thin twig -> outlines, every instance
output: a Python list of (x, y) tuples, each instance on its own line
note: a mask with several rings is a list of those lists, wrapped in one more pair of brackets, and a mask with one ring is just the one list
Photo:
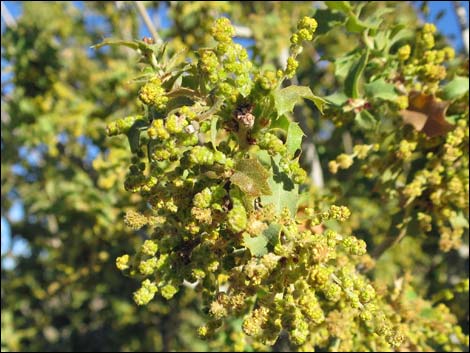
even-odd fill
[(460, 1), (452, 1), (456, 15), (457, 15), (458, 21), (460, 26), (462, 39), (465, 51), (468, 56), (469, 52), (469, 25), (467, 21), (467, 15), (466, 10), (462, 5)]
[(245, 38), (250, 38), (253, 36), (253, 32), (252, 31), (249, 27), (237, 25), (233, 25), (233, 27), (235, 31), (235, 35), (236, 37)]
[(6, 26), (9, 27), (13, 28), (16, 27), (16, 22), (14, 18), (2, 0), (1, 3), (1, 17), (3, 20)]
[(353, 152), (353, 141), (351, 133), (348, 131), (346, 131), (342, 133), (342, 140), (344, 149), (347, 154), (352, 154)]
[(155, 42), (156, 43), (161, 43), (162, 41), (154, 25), (151, 20), (145, 7), (142, 1), (134, 1), (134, 3), (147, 28), (149, 31)]

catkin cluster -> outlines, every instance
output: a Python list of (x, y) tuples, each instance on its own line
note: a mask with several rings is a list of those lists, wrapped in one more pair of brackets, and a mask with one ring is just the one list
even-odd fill
[[(309, 209), (298, 215), (296, 199), (299, 195), (299, 186), (305, 179), (305, 172), (299, 165), (291, 143), (275, 124), (279, 117), (270, 97), (286, 77), (291, 77), (296, 69), (295, 57), (300, 51), (302, 41), (312, 40), (317, 24), (313, 18), (303, 18), (291, 40), (292, 46), (286, 69), (275, 73), (261, 71), (251, 62), (245, 48), (233, 42), (234, 31), (228, 19), (222, 18), (215, 21), (211, 31), (215, 44), (213, 48), (199, 50), (197, 61), (187, 65), (180, 85), (170, 80), (172, 72), (150, 79), (140, 90), (139, 98), (143, 104), (143, 113), (111, 123), (107, 128), (110, 135), (126, 133), (134, 151), (124, 185), (127, 190), (140, 194), (147, 199), (148, 208), (142, 212), (128, 211), (124, 220), (129, 227), (136, 230), (146, 227), (148, 236), (135, 254), (124, 254), (116, 259), (116, 266), (127, 275), (140, 279), (141, 287), (133, 293), (137, 305), (147, 305), (157, 294), (169, 300), (178, 293), (185, 282), (194, 283), (201, 295), (208, 315), (206, 324), (197, 330), (201, 337), (210, 338), (232, 318), (242, 317), (241, 329), (249, 340), (259, 345), (274, 345), (283, 331), (287, 332), (291, 344), (301, 350), (308, 351), (318, 347), (329, 348), (334, 341), (343, 351), (359, 345), (373, 344), (383, 349), (398, 346), (407, 339), (406, 331), (383, 293), (378, 293), (372, 282), (356, 269), (369, 260), (364, 241), (353, 236), (340, 234), (326, 226), (331, 222), (345, 222), (351, 214), (346, 207), (334, 205), (325, 210)], [(373, 147), (365, 145), (355, 149), (358, 157), (365, 158)]]
[[(435, 25), (425, 24), (417, 34), (414, 43), (401, 46), (391, 58), (386, 68), (381, 68), (381, 72), (369, 72), (376, 82), (381, 79), (393, 85), (395, 98), (363, 100), (361, 104), (375, 117), (381, 117), (375, 128), (366, 134), (366, 138), (354, 147), (353, 153), (339, 155), (327, 165), (333, 175), (352, 166), (357, 159), (361, 172), (376, 183), (375, 189), (386, 199), (397, 203), (404, 211), (402, 217), (403, 223), (394, 225), (406, 230), (407, 224), (416, 224), (422, 234), (434, 233), (438, 235), (440, 249), (445, 252), (462, 247), (462, 237), (468, 225), (469, 196), (468, 149), (469, 134), (468, 125), (468, 103), (465, 107), (462, 103), (468, 99), (468, 93), (461, 97), (451, 97), (452, 101), (445, 101), (445, 80), (451, 80), (446, 68), (455, 55), (454, 50), (449, 47), (435, 49)], [(447, 116), (454, 113), (452, 124)]]

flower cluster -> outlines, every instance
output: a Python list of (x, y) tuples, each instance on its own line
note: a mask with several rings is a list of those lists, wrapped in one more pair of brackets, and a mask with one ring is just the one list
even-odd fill
[(309, 41), (313, 40), (313, 36), (318, 26), (317, 21), (313, 18), (307, 17), (303, 17), (298, 23), (297, 28), (297, 32), (293, 34), (290, 40), (291, 44), (290, 51), (290, 55), (287, 60), (287, 65), (285, 70), (285, 74), (287, 78), (292, 78), (297, 70), (299, 63), (296, 59), (297, 55), (301, 53), (302, 49), (302, 41)]
[[(146, 82), (138, 96), (145, 105), (144, 123), (134, 124), (126, 130), (134, 153), (124, 185), (127, 190), (139, 193), (147, 199), (148, 208), (143, 214), (133, 211), (126, 213), (125, 222), (132, 230), (147, 226), (149, 236), (135, 255), (124, 254), (116, 260), (116, 266), (126, 274), (141, 280), (141, 288), (134, 293), (134, 300), (139, 305), (147, 304), (158, 293), (167, 300), (177, 295), (185, 281), (193, 283), (201, 294), (208, 316), (207, 323), (198, 329), (199, 336), (209, 338), (232, 317), (243, 318), (241, 329), (253, 341), (272, 346), (283, 331), (288, 332), (290, 342), (304, 352), (317, 347), (329, 347), (331, 340), (340, 340), (343, 349), (351, 347), (358, 338), (385, 350), (399, 345), (408, 338), (396, 320), (394, 309), (376, 289), (373, 282), (357, 270), (368, 261), (365, 242), (357, 237), (336, 232), (331, 225), (345, 222), (351, 215), (346, 206), (333, 205), (326, 209), (312, 208), (301, 214), (296, 211), (300, 185), (307, 175), (299, 165), (295, 152), (300, 146), (300, 138), (292, 138), (292, 129), (283, 130), (275, 124), (281, 116), (271, 102), (283, 79), (283, 74), (266, 72), (256, 69), (243, 48), (232, 41), (234, 31), (227, 19), (219, 19), (214, 23), (211, 33), (216, 42), (215, 48), (199, 50), (199, 61), (186, 66), (182, 86), (167, 84), (171, 72)], [(293, 61), (299, 52), (301, 40), (311, 40), (316, 27), (315, 19), (305, 18), (299, 22), (298, 31), (292, 38), (293, 53), (284, 76), (292, 75), (296, 65)], [(366, 159), (374, 148), (371, 144), (355, 146), (354, 156), (344, 155), (337, 158), (339, 168), (349, 168), (353, 158)]]
[[(383, 79), (394, 83), (391, 89), (401, 94), (387, 99), (373, 98), (381, 104), (372, 105), (362, 98), (356, 99), (366, 102), (370, 116), (383, 116), (375, 133), (370, 132), (362, 143), (355, 146), (352, 154), (342, 153), (328, 163), (329, 171), (335, 175), (338, 171), (352, 168), (355, 159), (364, 160), (359, 169), (365, 176), (376, 181), (375, 190), (379, 191), (384, 199), (393, 200), (402, 207), (404, 222), (392, 226), (406, 227), (410, 223), (417, 224), (423, 234), (434, 232), (439, 236), (439, 248), (445, 252), (462, 246), (462, 237), (468, 225), (469, 192), (468, 155), (464, 153), (468, 148), (468, 107), (460, 110), (459, 114), (454, 116), (455, 125), (450, 124), (445, 116), (447, 111), (453, 109), (452, 104), (457, 105), (465, 96), (457, 96), (450, 102), (445, 102), (442, 97), (444, 88), (441, 84), (442, 80), (449, 79), (446, 69), (455, 54), (452, 48), (446, 47), (436, 50), (434, 37), (436, 29), (432, 24), (425, 24), (418, 34), (413, 45), (407, 44), (398, 49), (394, 60), (389, 63), (390, 68), (384, 69)], [(377, 82), (382, 73), (377, 72), (372, 75)], [(387, 137), (390, 131), (390, 125), (397, 131)]]

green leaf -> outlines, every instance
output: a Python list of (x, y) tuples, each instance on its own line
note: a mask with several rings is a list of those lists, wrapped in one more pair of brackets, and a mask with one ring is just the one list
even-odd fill
[(286, 142), (287, 152), (292, 156), (294, 156), (295, 152), (299, 149), (301, 148), (301, 144), (304, 134), (298, 123), (292, 122), (290, 122), (287, 133), (287, 137)]
[(244, 244), (249, 250), (253, 256), (262, 256), (266, 254), (268, 252), (267, 247), (268, 242), (265, 236), (261, 235), (256, 237), (252, 237), (248, 234), (245, 233), (243, 236), (243, 240)]
[(268, 251), (268, 244), (270, 248), (274, 248), (275, 245), (279, 243), (279, 236), (281, 229), (281, 224), (271, 223), (268, 228), (263, 231), (263, 233), (255, 237), (252, 237), (248, 234), (244, 234), (243, 239), (244, 245), (248, 248), (253, 256), (261, 256), (265, 255)]
[(350, 12), (353, 9), (348, 1), (325, 1), (325, 4), (329, 9), (336, 10), (346, 13)]
[(339, 77), (340, 78), (345, 78), (351, 70), (355, 62), (360, 56), (360, 54), (358, 50), (354, 50), (334, 60), (335, 68), (335, 76)]
[(215, 150), (217, 151), (216, 143), (217, 131), (217, 126), (218, 116), (213, 116), (211, 120), (210, 134), (211, 138), (211, 142), (214, 149)]
[(362, 21), (355, 15), (350, 15), (347, 21), (346, 22), (346, 28), (349, 32), (356, 33), (361, 33), (370, 27), (366, 23)]
[(469, 90), (469, 78), (467, 77), (459, 77), (457, 76), (451, 81), (446, 85), (443, 87), (442, 92), (442, 97), (447, 100), (453, 100), (458, 98), (462, 96), (468, 92)]
[(337, 92), (325, 97), (325, 100), (331, 104), (338, 107), (342, 106), (343, 104), (347, 102), (348, 98), (343, 92)]
[(328, 105), (328, 102), (324, 99), (320, 97), (313, 94), (310, 96), (303, 97), (313, 102), (322, 115), (323, 114), (323, 110), (326, 105)]
[(335, 11), (334, 12), (330, 9), (317, 9), (314, 14), (315, 19), (317, 20), (318, 24), (317, 30), (315, 32), (315, 36), (317, 36), (328, 33), (334, 28), (338, 26), (342, 26), (345, 19), (343, 14)]
[(394, 101), (398, 95), (395, 91), (395, 85), (388, 83), (382, 78), (365, 85), (364, 88), (367, 96), (373, 98), (377, 98), (385, 100)]
[(407, 28), (404, 24), (400, 24), (392, 28), (391, 32), (386, 50), (388, 52), (393, 45), (397, 43), (406, 39), (410, 39), (413, 37), (414, 33), (411, 29)]
[(270, 126), (272, 128), (277, 128), (282, 130), (287, 131), (291, 122), (284, 114), (277, 119), (272, 122)]
[(114, 39), (106, 39), (102, 41), (102, 42), (92, 46), (91, 48), (98, 49), (99, 49), (105, 46), (125, 46), (134, 50), (138, 50), (139, 49), (145, 52), (152, 52), (153, 50), (150, 45), (142, 41), (135, 40), (135, 41), (116, 40)]
[(271, 167), (271, 157), (267, 151), (265, 150), (259, 150), (256, 154), (257, 157), (261, 164), (269, 168)]
[(271, 193), (270, 187), (268, 183), (269, 173), (257, 159), (244, 159), (239, 161), (235, 167), (236, 172), (232, 176), (230, 179), (232, 183), (238, 186), (241, 190), (243, 192), (249, 196), (255, 197), (263, 195), (270, 195)]
[(366, 110), (364, 110), (357, 114), (356, 113), (355, 120), (356, 124), (362, 129), (365, 130), (373, 130), (376, 126), (377, 122), (370, 112)]
[(287, 208), (293, 217), (296, 213), (298, 200), (299, 199), (298, 186), (286, 173), (281, 171), (279, 166), (280, 156), (276, 156), (271, 159), (271, 163), (273, 174), (268, 181), (272, 194), (267, 196), (262, 196), (261, 201), (263, 205), (272, 204), (277, 214), (280, 214), (284, 208)]
[(345, 92), (348, 97), (353, 98), (359, 98), (359, 81), (362, 74), (367, 63), (369, 54), (368, 48), (365, 53), (361, 56), (359, 60), (355, 62), (348, 74), (345, 80)]
[(274, 103), (279, 116), (281, 116), (288, 112), (292, 112), (295, 105), (301, 102), (302, 98), (309, 99), (314, 103), (321, 113), (323, 113), (323, 106), (328, 103), (324, 99), (313, 94), (310, 88), (305, 86), (297, 86), (293, 85), (286, 88), (280, 89), (273, 92)]

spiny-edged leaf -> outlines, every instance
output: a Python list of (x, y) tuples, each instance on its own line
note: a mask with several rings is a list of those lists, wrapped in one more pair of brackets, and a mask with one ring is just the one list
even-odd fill
[(216, 149), (217, 151), (217, 145), (216, 141), (217, 133), (217, 126), (218, 116), (213, 116), (211, 120), (210, 135), (211, 139), (211, 143), (215, 151)]
[(184, 96), (192, 98), (196, 98), (200, 96), (195, 90), (189, 88), (183, 87), (177, 87), (170, 92), (166, 95), (170, 98), (178, 97), (180, 96)]
[(268, 181), (270, 174), (257, 159), (252, 158), (240, 160), (235, 167), (236, 172), (231, 177), (231, 182), (236, 185), (246, 194), (254, 197), (264, 195), (270, 195), (271, 193), (270, 187)]
[(280, 129), (284, 131), (287, 131), (289, 127), (290, 121), (284, 114), (277, 119), (272, 122), (270, 126), (271, 128), (275, 128)]
[(287, 133), (286, 145), (288, 153), (292, 156), (294, 155), (297, 150), (301, 148), (302, 138), (304, 134), (298, 123), (292, 122), (290, 122)]
[(367, 96), (372, 98), (381, 99), (392, 101), (396, 100), (397, 94), (395, 91), (395, 85), (388, 83), (382, 78), (365, 85), (364, 88)]
[(268, 242), (265, 236), (264, 235), (260, 235), (256, 237), (252, 237), (248, 234), (246, 232), (243, 237), (243, 242), (245, 246), (249, 249), (250, 253), (254, 256), (262, 256), (266, 254), (268, 252), (267, 247)]
[(411, 29), (407, 28), (404, 24), (399, 24), (393, 28), (390, 34), (387, 49), (387, 51), (389, 51), (395, 43), (410, 38), (410, 39), (413, 37), (414, 33)]
[(343, 25), (345, 18), (343, 14), (329, 9), (316, 9), (314, 16), (318, 23), (318, 26), (315, 32), (316, 36), (324, 34), (329, 32), (335, 27)]
[(357, 33), (361, 33), (368, 29), (369, 27), (366, 23), (362, 21), (355, 15), (350, 15), (346, 23), (346, 29), (350, 32)]
[(443, 87), (442, 92), (442, 97), (447, 100), (453, 100), (458, 98), (462, 96), (468, 92), (469, 90), (469, 78), (467, 77), (456, 77), (446, 85)]
[(449, 105), (447, 101), (437, 101), (434, 95), (427, 95), (420, 92), (414, 91), (409, 94), (409, 105), (408, 109), (399, 111), (405, 124), (411, 124), (417, 131), (421, 131), (430, 137), (441, 136), (453, 129), (453, 125), (448, 122), (445, 118), (446, 111)]
[(187, 68), (188, 69), (189, 65), (187, 65), (178, 70), (175, 70), (170, 73), (166, 74), (164, 78), (162, 83), (162, 87), (163, 87), (168, 91), (172, 90), (178, 80), (179, 86), (181, 86), (182, 79), (181, 75), (186, 72)]
[(134, 41), (117, 40), (113, 39), (106, 39), (102, 42), (92, 46), (92, 48), (97, 49), (99, 49), (105, 46), (111, 45), (118, 46), (125, 46), (135, 50), (139, 49), (143, 51), (152, 51), (152, 49), (149, 44), (145, 43), (146, 42), (136, 40)]
[(328, 103), (325, 99), (320, 97), (313, 94), (310, 96), (303, 97), (313, 102), (322, 115), (323, 114), (323, 110), (326, 105), (328, 105)]
[(179, 51), (172, 56), (168, 61), (165, 66), (168, 71), (172, 71), (179, 65), (185, 62), (185, 60), (187, 57), (187, 50), (186, 48)]
[(347, 1), (325, 1), (325, 4), (329, 9), (336, 10), (346, 13), (352, 10), (352, 8), (349, 2)]
[(328, 103), (324, 99), (313, 94), (310, 88), (305, 86), (297, 86), (293, 85), (282, 89), (276, 90), (273, 94), (275, 106), (279, 116), (281, 116), (288, 112), (293, 112), (294, 107), (297, 103), (301, 102), (302, 98), (308, 99), (312, 101), (321, 112), (323, 112), (323, 106)]
[(189, 106), (193, 104), (194, 102), (192, 99), (187, 96), (177, 96), (177, 97), (170, 99), (167, 104), (167, 110), (171, 113), (167, 115), (169, 115), (172, 113), (176, 113), (176, 109), (177, 109), (183, 106)]
[(263, 205), (272, 204), (277, 214), (280, 214), (284, 208), (287, 208), (293, 217), (296, 214), (299, 195), (298, 190), (298, 185), (294, 183), (292, 179), (284, 172), (281, 171), (279, 166), (280, 156), (276, 156), (271, 159), (271, 163), (273, 174), (268, 181), (272, 194), (267, 196), (262, 196), (261, 201)]
[(335, 66), (335, 76), (339, 77), (340, 78), (345, 78), (351, 70), (353, 66), (360, 56), (360, 52), (356, 49), (334, 60)]
[(377, 123), (377, 122), (370, 112), (366, 110), (364, 110), (356, 114), (355, 119), (356, 124), (362, 129), (365, 130), (372, 130), (376, 127)]
[(383, 21), (383, 16), (388, 13), (395, 11), (390, 8), (385, 7), (377, 10), (372, 16), (368, 16), (366, 19), (362, 20), (356, 15), (352, 14), (349, 15), (349, 19), (346, 23), (346, 27), (349, 31), (357, 33), (361, 33), (368, 29), (377, 29)]
[(359, 98), (359, 81), (362, 74), (367, 63), (369, 54), (368, 48), (365, 53), (357, 60), (351, 68), (345, 80), (345, 92), (348, 97), (353, 98)]
[(325, 97), (325, 100), (331, 104), (338, 107), (342, 106), (343, 104), (347, 102), (348, 98), (343, 92), (337, 92)]

